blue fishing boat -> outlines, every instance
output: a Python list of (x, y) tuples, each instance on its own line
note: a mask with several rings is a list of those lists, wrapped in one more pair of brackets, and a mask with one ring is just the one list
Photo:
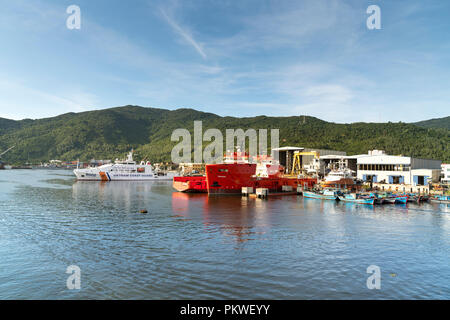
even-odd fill
[(349, 202), (355, 203), (362, 204), (374, 205), (376, 200), (375, 197), (360, 197), (359, 195), (355, 194), (344, 194), (343, 196), (339, 196), (340, 201)]
[(389, 196), (385, 198), (384, 199), (385, 203), (396, 204), (394, 203), (406, 204), (408, 200), (408, 196), (402, 196), (392, 195), (394, 196)]
[(384, 204), (385, 202), (385, 198), (388, 196), (387, 193), (379, 194), (381, 193), (369, 193), (369, 196), (374, 198), (376, 204)]
[(408, 200), (408, 196), (404, 195), (405, 196), (396, 196), (395, 199), (395, 203), (397, 203), (406, 204)]
[(408, 196), (404, 196), (392, 195), (393, 196), (388, 196), (384, 198), (384, 202), (386, 203), (395, 204), (395, 203), (406, 204), (408, 200)]
[(309, 198), (325, 200), (339, 200), (339, 196), (337, 191), (331, 190), (322, 190), (324, 191), (314, 192), (304, 191), (303, 194), (304, 197)]

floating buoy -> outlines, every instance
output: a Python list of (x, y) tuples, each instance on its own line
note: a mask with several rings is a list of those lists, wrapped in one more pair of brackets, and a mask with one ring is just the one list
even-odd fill
[(391, 278), (392, 277), (396, 277), (398, 275), (395, 273), (390, 273)]
[(147, 213), (149, 212), (145, 209), (141, 210), (140, 209), (140, 213)]

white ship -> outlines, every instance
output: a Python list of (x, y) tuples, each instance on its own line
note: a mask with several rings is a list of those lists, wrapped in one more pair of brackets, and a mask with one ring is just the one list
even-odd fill
[(349, 186), (355, 184), (354, 174), (355, 172), (344, 165), (343, 161), (339, 161), (338, 168), (333, 168), (325, 177), (321, 184), (325, 187), (340, 187), (344, 185)]
[(162, 172), (158, 167), (154, 168), (150, 162), (142, 162), (138, 165), (133, 159), (133, 149), (128, 155), (126, 160), (116, 160), (114, 164), (107, 164), (97, 167), (91, 167), (83, 169), (78, 168), (73, 171), (78, 181), (79, 180), (108, 181), (128, 181), (132, 180), (139, 181), (170, 180), (174, 179), (172, 178), (179, 175), (177, 172)]
[(331, 183), (342, 180), (350, 180), (354, 181), (353, 172), (353, 171), (347, 168), (343, 169), (333, 170), (328, 173), (325, 178), (325, 181)]

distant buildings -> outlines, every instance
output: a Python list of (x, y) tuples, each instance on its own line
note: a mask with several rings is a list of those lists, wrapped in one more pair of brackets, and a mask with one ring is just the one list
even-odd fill
[(180, 170), (182, 175), (204, 174), (205, 172), (205, 164), (203, 163), (180, 163), (179, 166)]
[(111, 160), (100, 160), (92, 159), (89, 164), (91, 165), (89, 166), (95, 167), (100, 166), (106, 164), (110, 164), (111, 162)]

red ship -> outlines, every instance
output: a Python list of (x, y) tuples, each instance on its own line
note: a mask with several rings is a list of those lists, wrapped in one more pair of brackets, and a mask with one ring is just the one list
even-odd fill
[(312, 188), (317, 182), (317, 178), (300, 178), (284, 176), (284, 167), (278, 164), (275, 164), (268, 158), (259, 157), (259, 163), (249, 163), (247, 154), (241, 155), (235, 152), (232, 157), (226, 156), (223, 164), (210, 164), (206, 165), (206, 176), (194, 176), (174, 177), (173, 186), (176, 190), (182, 192), (218, 194), (241, 194), (242, 187), (267, 188), (271, 192), (277, 192), (281, 191), (283, 186), (291, 186), (295, 191), (298, 186)]
[(317, 178), (303, 178), (289, 177), (284, 175), (284, 167), (271, 161), (270, 158), (260, 159), (258, 165), (254, 163), (248, 163), (248, 157), (246, 156), (240, 159), (236, 159), (236, 152), (233, 158), (226, 158), (225, 163), (221, 164), (212, 164), (206, 165), (206, 181), (209, 194), (241, 194), (243, 187), (264, 188), (268, 188), (270, 192), (277, 192), (281, 191), (283, 186), (291, 186), (295, 191), (298, 186), (312, 188), (317, 182)]
[(283, 186), (291, 186), (295, 191), (299, 185), (300, 186), (308, 188), (312, 188), (317, 182), (317, 178), (304, 178), (288, 177), (280, 175), (276, 175), (267, 177), (259, 177), (255, 175), (256, 171), (256, 164), (213, 164), (206, 166), (206, 180), (208, 192), (210, 194), (240, 194), (242, 191), (242, 187), (265, 188), (269, 189), (270, 192), (277, 192), (281, 191)]

